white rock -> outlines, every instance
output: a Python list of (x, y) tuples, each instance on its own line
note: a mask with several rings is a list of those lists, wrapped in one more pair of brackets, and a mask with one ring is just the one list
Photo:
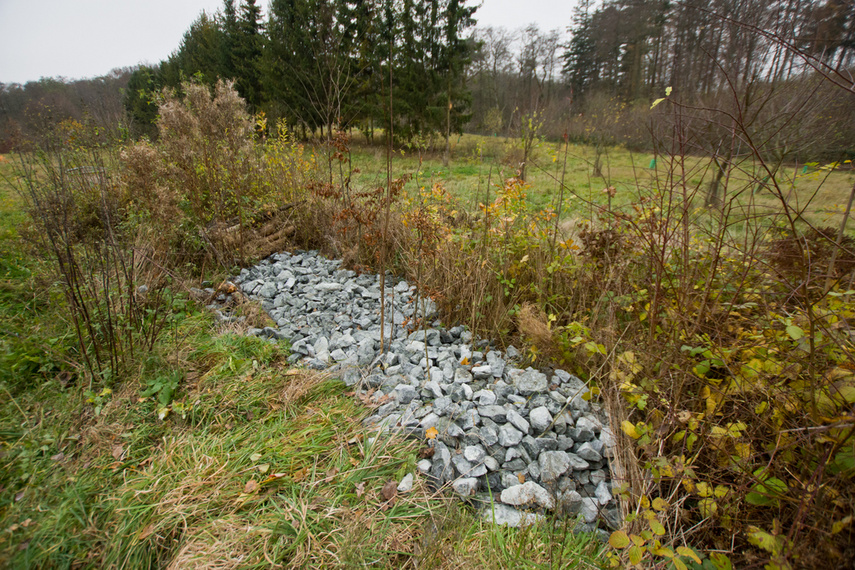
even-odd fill
[(536, 513), (527, 513), (521, 512), (514, 508), (500, 503), (493, 503), (488, 505), (480, 512), (483, 519), (498, 525), (506, 525), (512, 527), (528, 526), (544, 519), (544, 516)]
[(411, 473), (409, 473), (403, 477), (396, 490), (400, 493), (406, 493), (412, 490), (413, 486), (414, 475)]
[(525, 483), (508, 488), (502, 491), (501, 496), (501, 502), (516, 506), (531, 505), (535, 504), (541, 507), (553, 510), (555, 503), (554, 499), (548, 491), (539, 485), (531, 481)]
[(535, 433), (538, 434), (545, 432), (552, 424), (553, 418), (548, 409), (543, 405), (532, 410), (529, 414), (529, 418), (532, 427)]

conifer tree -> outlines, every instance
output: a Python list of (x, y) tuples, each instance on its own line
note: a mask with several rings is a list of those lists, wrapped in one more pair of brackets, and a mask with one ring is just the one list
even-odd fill
[(256, 0), (242, 0), (236, 22), (237, 35), (235, 39), (232, 54), (237, 89), (239, 93), (247, 102), (251, 110), (258, 109), (263, 99), (261, 79), (261, 64), (263, 43), (261, 13), (261, 8), (256, 4)]
[(595, 43), (592, 35), (591, 16), (589, 12), (589, 0), (584, 0), (576, 6), (572, 24), (568, 29), (571, 34), (571, 38), (563, 57), (564, 61), (563, 73), (574, 94), (581, 94), (596, 81), (597, 69), (595, 58)]
[(224, 0), (223, 13), (221, 21), (222, 37), (220, 55), (220, 77), (228, 79), (236, 79), (235, 58), (235, 52), (238, 35), (237, 15), (235, 5), (235, 0)]

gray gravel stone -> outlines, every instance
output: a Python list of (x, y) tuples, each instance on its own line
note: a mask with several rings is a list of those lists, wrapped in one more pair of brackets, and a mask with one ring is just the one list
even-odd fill
[(553, 418), (552, 415), (546, 407), (542, 406), (534, 409), (529, 413), (529, 418), (532, 428), (536, 434), (540, 434), (546, 431), (551, 426)]
[(528, 481), (522, 484), (509, 487), (502, 491), (501, 496), (502, 503), (517, 506), (529, 506), (536, 505), (543, 508), (554, 509), (555, 502), (551, 494), (545, 489), (536, 483)]
[(550, 483), (555, 481), (560, 477), (567, 472), (571, 465), (570, 457), (565, 451), (545, 451), (540, 453), (538, 460), (540, 466), (541, 478), (544, 483)]
[(485, 508), (480, 512), (483, 519), (498, 525), (504, 525), (516, 528), (531, 525), (545, 518), (543, 515), (532, 513), (523, 512), (502, 503), (495, 502), (493, 503), (487, 503)]
[(459, 478), (452, 482), (452, 489), (458, 494), (464, 497), (469, 497), (475, 495), (479, 487), (479, 480), (474, 477), (466, 477), (464, 478)]
[(512, 426), (505, 424), (500, 427), (498, 436), (499, 444), (505, 447), (511, 447), (520, 443), (524, 434)]
[(508, 423), (509, 422), (520, 431), (524, 434), (529, 433), (530, 427), (529, 422), (524, 418), (514, 409), (509, 409), (506, 415)]
[(529, 369), (515, 379), (514, 384), (521, 395), (528, 396), (546, 391), (547, 387), (547, 379), (546, 375), (533, 369)]

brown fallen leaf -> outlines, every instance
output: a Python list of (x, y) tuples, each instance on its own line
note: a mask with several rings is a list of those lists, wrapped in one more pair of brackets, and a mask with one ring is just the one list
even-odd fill
[(111, 454), (113, 458), (117, 461), (121, 459), (124, 454), (124, 450), (122, 445), (120, 444), (118, 445), (113, 446)]
[(17, 502), (24, 498), (25, 491), (19, 491), (15, 496), (15, 502)]
[(356, 494), (358, 498), (362, 497), (365, 491), (364, 492), (365, 482), (361, 482), (355, 486)]
[(296, 482), (302, 482), (307, 478), (309, 471), (308, 467), (303, 467), (297, 471), (292, 475), (292, 479)]
[(397, 495), (397, 482), (394, 480), (389, 480), (383, 487), (381, 491), (381, 495), (385, 501), (389, 502), (395, 499)]
[(244, 493), (246, 494), (250, 494), (258, 490), (259, 486), (259, 485), (255, 480), (251, 480), (246, 483), (246, 484), (244, 488)]
[(280, 479), (286, 476), (288, 474), (284, 473), (275, 473), (270, 476), (264, 480), (263, 480), (261, 484), (264, 485), (276, 480)]
[(525, 482), (525, 476), (523, 473), (519, 473), (521, 474), (518, 474), (518, 479), (520, 484), (524, 484)]
[(21, 523), (21, 526), (24, 528), (28, 528), (32, 523), (33, 522), (31, 518), (29, 518), (27, 519)]
[(140, 541), (144, 540), (154, 532), (154, 523), (151, 523), (144, 528), (137, 536), (137, 540)]
[(433, 457), (435, 453), (435, 448), (431, 447), (425, 447), (420, 450), (419, 455), (419, 459), (428, 459)]
[(56, 461), (61, 461), (65, 456), (63, 452), (60, 452), (56, 454), (52, 456), (51, 455), (51, 460)]
[(21, 551), (25, 550), (27, 549), (29, 545), (29, 541), (25, 541), (27, 542), (20, 543), (18, 546), (18, 550)]

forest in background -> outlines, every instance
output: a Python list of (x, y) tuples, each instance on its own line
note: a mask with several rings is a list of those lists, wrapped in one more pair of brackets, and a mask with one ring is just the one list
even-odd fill
[[(464, 517), (462, 528), (425, 498), (413, 510), (365, 511), (361, 505), (416, 457), (415, 450), (394, 452), (395, 466), (382, 457), (366, 486), (348, 434), (309, 480), (317, 454), (296, 434), (301, 449), (283, 448), (262, 465), (272, 473), (288, 473), (258, 493), (252, 448), (297, 425), (316, 442), (317, 402), (342, 410), (331, 423), (344, 426), (359, 413), (339, 390), (284, 368), (286, 352), (237, 334), (237, 323), (217, 327), (195, 290), (220, 284), (242, 266), (282, 250), (316, 249), (357, 269), (400, 275), (437, 301), (444, 322), (465, 323), (473, 334), (518, 346), (535, 368), (559, 363), (583, 378), (608, 410), (619, 446), (612, 467), (626, 523), (610, 532), (608, 556), (615, 567), (688, 568), (840, 568), (852, 563), (855, 540), (855, 244), (849, 222), (855, 202), (855, 173), (850, 166), (853, 89), (850, 2), (721, 2), (700, 3), (606, 3), (579, 9), (569, 43), (533, 28), (516, 32), (471, 28), (461, 36), (472, 50), (458, 77), (441, 27), (450, 4), (393, 3), (389, 16), (391, 59), (377, 42), (377, 73), (340, 51), (303, 51), (299, 74), (282, 74), (280, 106), (241, 76), (217, 82), (187, 61), (200, 52), (220, 66), (220, 49), (192, 52), (194, 30), (167, 63), (113, 74), (126, 88), (107, 105), (121, 120), (83, 104), (103, 79), (81, 84), (52, 80), (4, 88), (3, 100), (28, 108), (27, 91), (49, 93), (17, 117), (18, 152), (0, 159), (0, 308), (7, 330), (0, 343), (0, 448), (6, 468), (0, 472), (0, 554), (24, 567), (186, 566), (194, 551), (220, 561), (226, 549), (263, 568), (273, 560), (292, 567), (371, 564), (389, 567), (575, 567), (579, 560), (565, 519), (512, 535)], [(438, 26), (412, 36), (435, 47), (408, 78), (404, 24), (420, 14)], [(664, 16), (663, 30), (630, 43), (605, 26), (638, 31), (643, 14)], [(327, 500), (345, 506), (333, 516), (307, 522), (282, 513), (312, 513)], [(257, 304), (240, 301), (245, 326), (269, 326)], [(151, 133), (124, 105), (158, 106)], [(234, 7), (234, 25), (262, 23), (246, 2)], [(201, 17), (217, 42), (225, 38), (223, 13)], [(323, 7), (334, 17), (357, 3), (286, 4)], [(339, 41), (350, 12), (318, 50)], [(262, 65), (272, 30), (259, 27)], [(360, 100), (357, 78), (380, 89)], [(306, 40), (284, 51), (295, 63)], [(327, 97), (292, 103), (317, 88)], [(450, 137), (458, 127), (486, 133)], [(363, 145), (372, 133), (388, 147)], [(131, 90), (134, 77), (156, 82)], [(438, 155), (451, 138), (455, 155)], [(169, 69), (185, 81), (165, 84)], [(436, 555), (420, 549), (437, 539)]]
[(730, 0), (578, 2), (564, 35), (561, 27), (546, 32), (533, 24), (516, 30), (477, 26), (477, 8), (465, 1), (391, 0), (272, 0), (265, 15), (255, 0), (224, 0), (223, 9), (212, 15), (204, 13), (191, 25), (173, 55), (156, 65), (114, 70), (104, 77), (70, 82), (60, 78), (0, 86), (0, 149), (8, 150), (37, 132), (45, 117), (92, 121), (108, 132), (123, 124), (125, 136), (156, 136), (157, 102), (164, 88), (179, 89), (182, 81), (193, 78), (213, 87), (218, 78), (232, 79), (252, 112), (263, 112), (271, 129), (281, 119), (303, 139), (321, 131), (328, 140), (336, 127), (361, 130), (371, 142), (378, 127), (389, 124), (388, 84), (391, 78), (395, 138), (399, 141), (428, 140), (431, 146), (457, 132), (560, 139), (565, 133), (578, 142), (652, 150), (671, 126), (652, 123), (649, 103), (669, 90), (698, 121), (694, 153), (713, 155), (730, 128), (725, 122), (709, 120), (712, 111), (741, 109), (760, 138), (774, 139), (774, 158), (784, 161), (839, 160), (855, 157), (855, 112), (845, 92), (816, 75), (821, 68), (836, 72), (844, 85), (855, 61), (855, 7), (852, 0), (790, 0), (737, 2)]

